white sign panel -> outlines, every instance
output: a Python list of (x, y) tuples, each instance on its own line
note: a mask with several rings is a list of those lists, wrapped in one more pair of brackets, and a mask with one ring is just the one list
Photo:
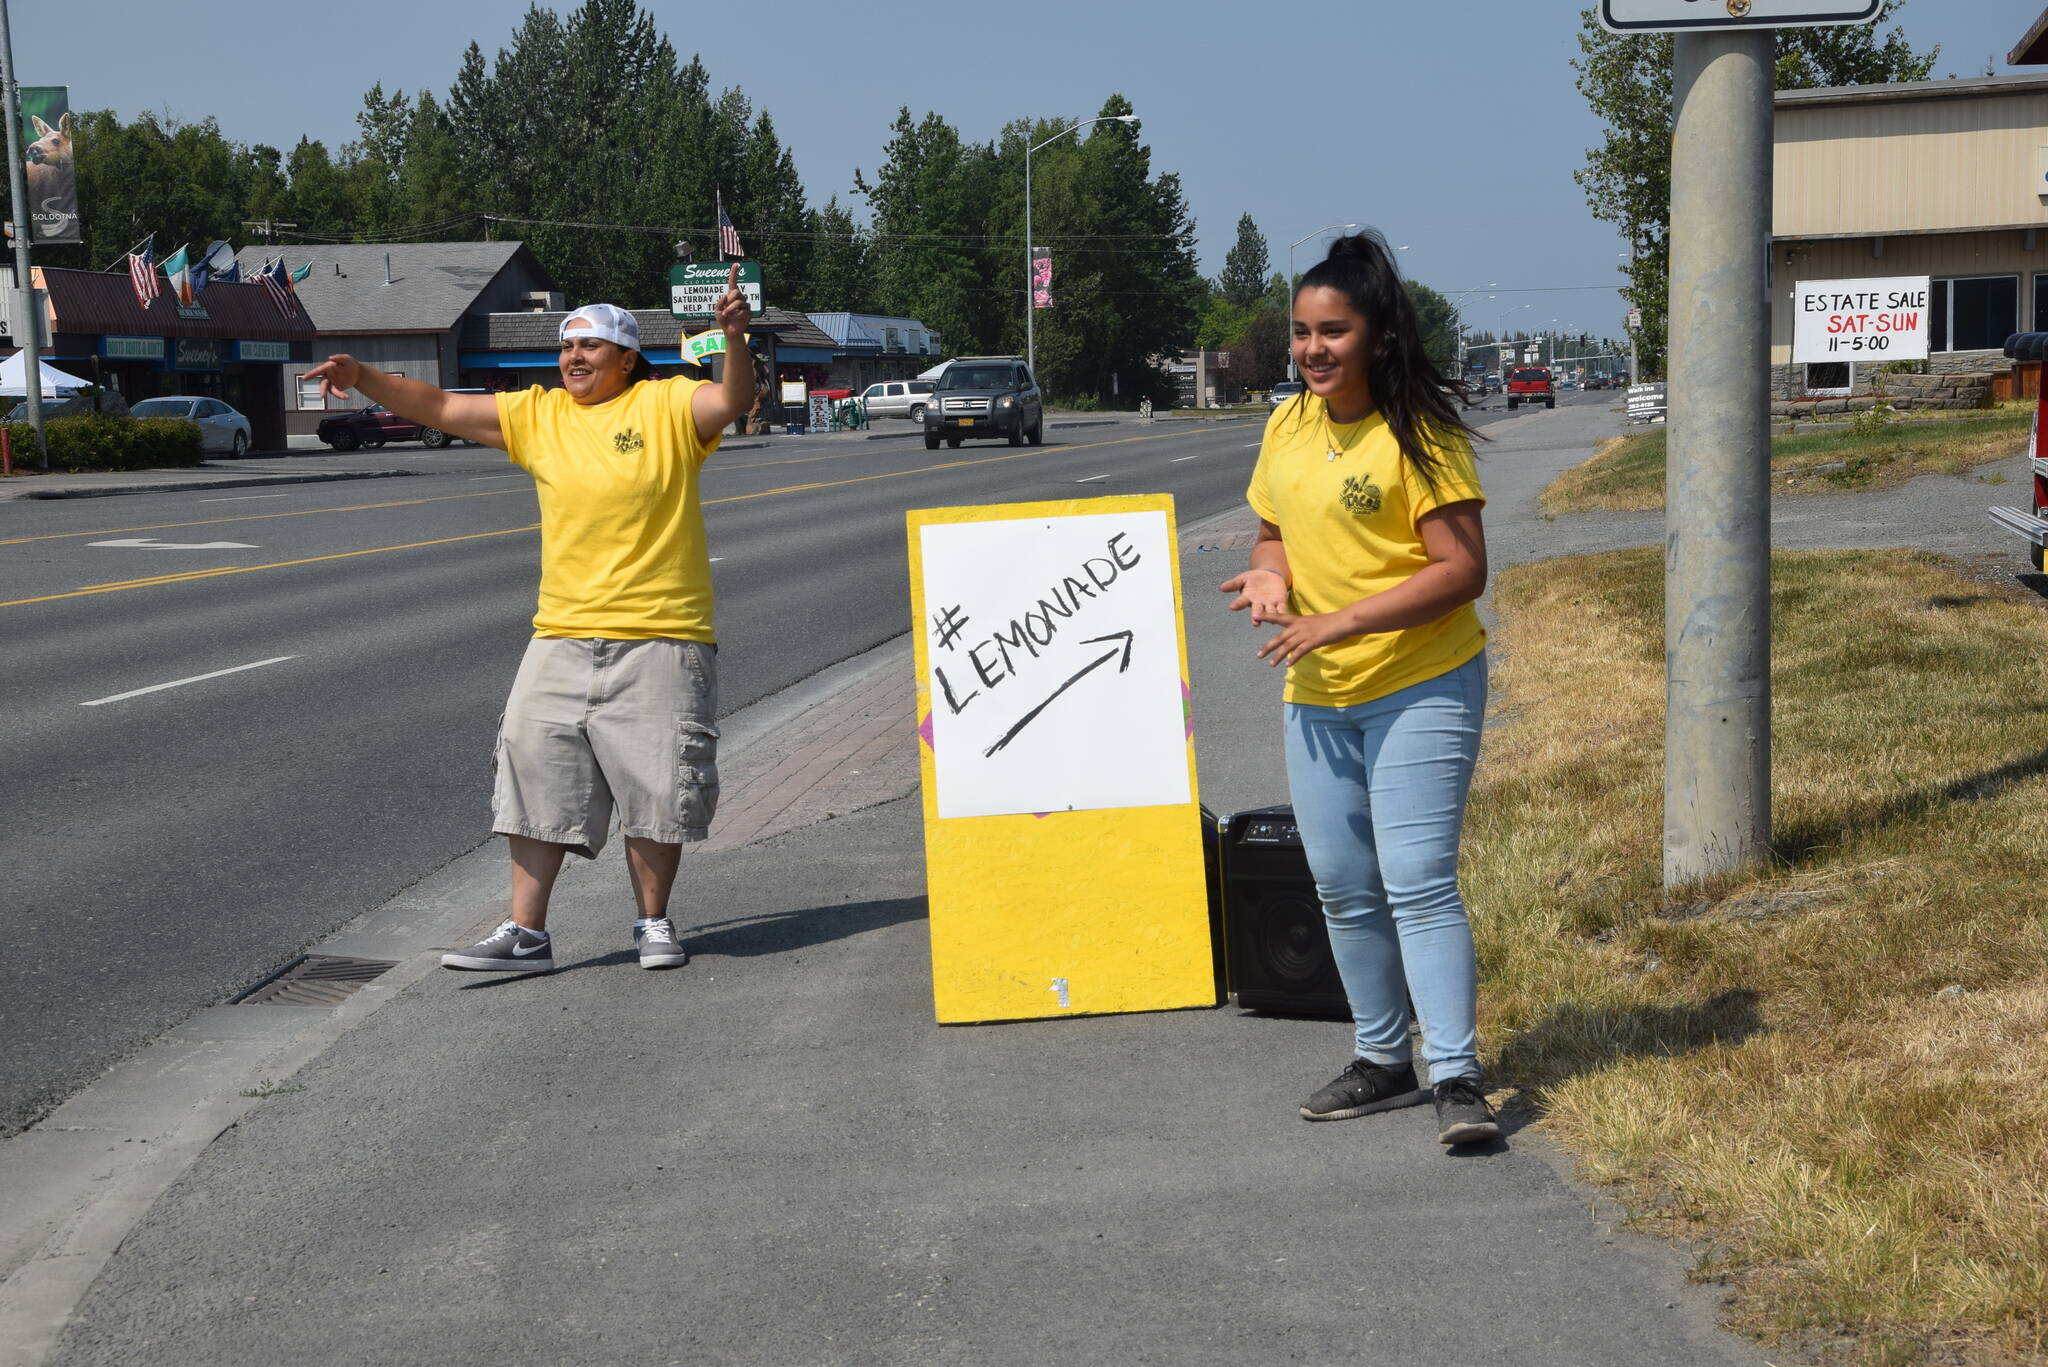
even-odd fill
[(1881, 0), (1602, 0), (1600, 15), (1603, 25), (1613, 32), (1630, 33), (1729, 30), (1762, 27), (1815, 26), (1874, 22), (1882, 7)]
[(938, 812), (944, 818), (1183, 804), (1190, 802), (1185, 710), (1166, 515), (1157, 511), (924, 525), (919, 529)]
[(1928, 356), (1931, 282), (1926, 276), (1796, 282), (1794, 289), (1794, 364), (1852, 361), (1879, 363), (1894, 360), (1923, 360)]

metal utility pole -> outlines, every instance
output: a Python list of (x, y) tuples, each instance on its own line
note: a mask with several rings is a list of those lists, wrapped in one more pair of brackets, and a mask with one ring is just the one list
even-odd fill
[(1771, 829), (1768, 267), (1772, 195), (1774, 36), (1767, 28), (1675, 34), (1668, 373), (1669, 385), (1666, 557), (1667, 690), (1664, 885), (1667, 891), (1757, 862), (1768, 853)]
[(40, 351), (41, 314), (39, 297), (34, 287), (30, 245), (34, 234), (33, 217), (28, 203), (21, 131), (19, 86), (14, 71), (6, 0), (0, 0), (0, 98), (5, 100), (4, 128), (8, 143), (7, 151), (14, 233), (16, 295), (12, 310), (14, 336), (22, 351), (26, 401), (43, 471), (50, 469), (41, 398)]

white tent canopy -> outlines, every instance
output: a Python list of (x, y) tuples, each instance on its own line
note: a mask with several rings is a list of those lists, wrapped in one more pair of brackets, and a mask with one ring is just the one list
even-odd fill
[(917, 374), (914, 378), (922, 380), (935, 380), (940, 377), (948, 366), (952, 364), (952, 360), (947, 360)]
[[(38, 365), (39, 387), (44, 398), (56, 398), (76, 393), (91, 386), (91, 381), (69, 374), (44, 361)], [(18, 352), (0, 361), (0, 396), (25, 397), (27, 393), (24, 353)]]

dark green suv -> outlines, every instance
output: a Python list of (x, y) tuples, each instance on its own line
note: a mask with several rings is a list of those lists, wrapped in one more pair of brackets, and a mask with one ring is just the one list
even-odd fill
[(1014, 357), (977, 357), (954, 360), (941, 374), (923, 415), (925, 448), (936, 450), (942, 440), (955, 449), (967, 438), (1006, 438), (1011, 445), (1040, 444), (1043, 434), (1042, 396), (1024, 361)]

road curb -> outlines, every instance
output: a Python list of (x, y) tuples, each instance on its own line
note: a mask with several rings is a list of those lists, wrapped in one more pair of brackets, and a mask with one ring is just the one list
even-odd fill
[(102, 487), (73, 487), (47, 490), (25, 489), (17, 493), (0, 490), (0, 501), (47, 500), (107, 497), (134, 494), (291, 484), (323, 483), (411, 476), (420, 472), (405, 470), (383, 470), (234, 478), (218, 480), (204, 479)]

